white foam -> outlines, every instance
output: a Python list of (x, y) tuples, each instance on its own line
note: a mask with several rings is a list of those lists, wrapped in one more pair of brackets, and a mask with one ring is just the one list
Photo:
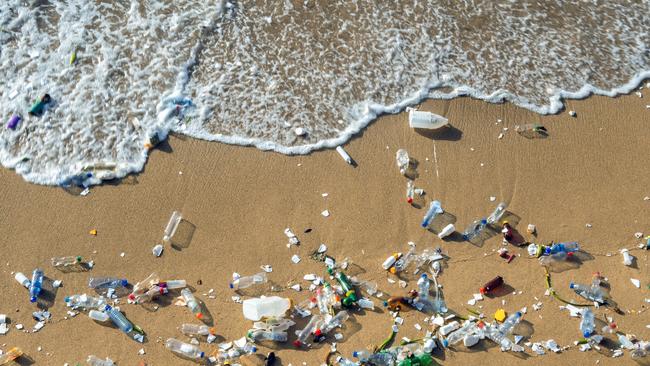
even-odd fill
[[(154, 134), (164, 139), (171, 130), (207, 140), (250, 146), (290, 154), (305, 154), (315, 150), (341, 145), (383, 113), (396, 113), (427, 98), (449, 99), (464, 95), (494, 103), (508, 101), (541, 114), (558, 113), (565, 99), (580, 99), (592, 94), (614, 96), (631, 92), (642, 81), (650, 77), (648, 4), (586, 4), (574, 8), (559, 1), (546, 2), (543, 10), (533, 0), (501, 5), (493, 2), (459, 1), (448, 7), (424, 1), (394, 5), (370, 0), (353, 0), (345, 2), (241, 2), (182, 0), (155, 0), (106, 3), (92, 0), (52, 0), (48, 4), (27, 5), (21, 0), (4, 0), (0, 5), (0, 96), (0, 117), (4, 125), (13, 113), (20, 113), (24, 119), (15, 131), (0, 128), (0, 162), (36, 184), (58, 184), (79, 176), (88, 185), (142, 170), (148, 155), (145, 145)], [(31, 102), (47, 91), (55, 102), (42, 117), (26, 116)], [(69, 66), (70, 56), (76, 49), (77, 63)], [(297, 127), (309, 133), (296, 135)], [(93, 177), (81, 175), (91, 170)]]

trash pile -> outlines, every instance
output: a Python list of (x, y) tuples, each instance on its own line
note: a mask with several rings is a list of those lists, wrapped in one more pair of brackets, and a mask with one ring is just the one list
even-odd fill
[[(398, 283), (402, 293), (390, 295), (383, 292), (375, 282), (347, 275), (350, 259), (339, 261), (327, 254), (327, 246), (322, 243), (310, 257), (320, 268), (321, 275), (309, 273), (302, 278), (309, 283), (306, 299), (294, 304), (291, 299), (268, 294), (241, 299), (243, 289), (268, 289), (272, 266), (262, 265), (264, 271), (244, 276), (235, 273), (228, 287), (237, 294), (231, 298), (241, 304), (243, 316), (251, 325), (241, 338), (216, 344), (218, 336), (204, 305), (182, 279), (164, 280), (155, 272), (133, 285), (125, 278), (105, 277), (89, 277), (88, 287), (96, 292), (97, 296), (84, 293), (66, 296), (64, 300), (71, 318), (84, 311), (94, 322), (109, 323), (135, 341), (144, 343), (146, 334), (142, 328), (129, 320), (120, 309), (120, 298), (126, 296), (126, 306), (148, 306), (161, 297), (175, 298), (175, 304), (186, 307), (201, 324), (182, 323), (179, 332), (191, 339), (189, 343), (173, 337), (166, 339), (164, 346), (179, 357), (207, 364), (236, 364), (241, 358), (257, 354), (258, 345), (288, 342), (296, 348), (308, 351), (323, 343), (331, 343), (327, 364), (391, 366), (434, 365), (436, 355), (474, 347), (482, 342), (495, 345), (502, 351), (542, 356), (547, 352), (562, 353), (573, 346), (561, 346), (553, 340), (530, 342), (530, 333), (521, 332), (522, 322), (528, 311), (527, 307), (510, 311), (500, 308), (490, 318), (475, 308), (449, 309), (439, 281), (445, 267), (455, 263), (440, 247), (421, 249), (409, 241), (406, 250), (391, 253), (380, 263), (389, 283)], [(472, 221), (463, 232), (456, 232), (455, 217), (444, 209), (441, 201), (431, 199), (419, 226), (446, 241), (452, 239), (481, 246), (485, 240), (501, 234), (503, 247), (493, 251), (509, 265), (523, 253), (540, 264), (544, 272), (546, 295), (560, 302), (560, 309), (581, 320), (576, 325), (577, 340), (573, 345), (583, 352), (593, 349), (612, 357), (621, 357), (626, 351), (633, 359), (650, 359), (650, 343), (620, 330), (612, 317), (599, 314), (601, 308), (621, 312), (608, 293), (608, 279), (596, 272), (587, 285), (576, 281), (557, 288), (552, 286), (551, 273), (578, 267), (585, 252), (576, 241), (536, 243), (537, 227), (530, 223), (526, 229), (527, 237), (517, 231), (518, 222), (503, 201), (488, 215)], [(336, 344), (344, 338), (351, 319), (382, 306), (394, 321), (388, 339), (374, 347), (357, 350), (348, 355), (339, 354)], [(406, 198), (409, 204), (426, 200), (424, 190), (415, 187), (415, 167), (406, 151), (401, 149), (396, 152), (397, 169), (407, 180)], [(399, 315), (408, 309), (420, 312), (427, 327), (420, 339), (396, 338), (405, 320)], [(466, 304), (473, 307), (503, 291), (510, 291), (503, 276), (495, 276), (478, 288)], [(33, 269), (31, 280), (21, 272), (14, 273), (15, 280), (29, 291), (30, 303), (37, 303), (41, 297), (46, 279), (44, 270)], [(164, 231), (162, 242), (151, 250), (156, 257), (163, 255), (163, 245), (175, 245), (183, 216), (174, 210)], [(95, 264), (76, 256), (51, 258), (52, 267), (64, 273), (91, 270)], [(624, 248), (620, 253), (624, 266), (633, 266), (636, 259), (630, 251), (650, 249), (650, 236), (636, 248)], [(413, 112), (413, 124), (424, 127), (448, 122)], [(0, 366), (23, 356), (21, 348), (13, 348), (0, 355)], [(32, 314), (38, 322), (32, 331), (41, 330), (52, 316), (46, 309)], [(88, 355), (87, 365), (114, 366), (111, 359)], [(287, 248), (299, 247), (302, 243), (289, 227), (283, 231), (288, 240)], [(8, 332), (7, 315), (0, 315), (0, 335)], [(581, 302), (568, 301), (560, 294), (572, 290)], [(273, 365), (277, 357), (272, 351), (267, 357), (258, 357), (267, 365)], [(342, 148), (337, 150), (351, 165), (352, 160)], [(542, 303), (536, 296), (533, 311), (541, 309)], [(302, 294), (302, 285), (287, 286)], [(53, 289), (61, 286), (61, 281), (51, 280)], [(295, 253), (291, 260), (297, 264), (302, 259)], [(635, 287), (640, 287), (640, 280), (631, 279)], [(423, 331), (421, 324), (415, 324), (416, 330)], [(643, 239), (643, 233), (637, 233), (637, 239)], [(329, 217), (327, 209), (322, 216)], [(271, 293), (278, 290), (272, 285)]]

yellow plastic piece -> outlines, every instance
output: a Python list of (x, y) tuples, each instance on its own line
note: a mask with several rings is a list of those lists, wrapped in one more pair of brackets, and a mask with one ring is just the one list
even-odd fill
[(97, 230), (95, 229), (93, 229), (89, 231), (89, 234), (95, 236), (97, 235)]
[(499, 322), (503, 322), (506, 318), (506, 314), (505, 310), (501, 309), (499, 309), (495, 312), (494, 317), (494, 319)]

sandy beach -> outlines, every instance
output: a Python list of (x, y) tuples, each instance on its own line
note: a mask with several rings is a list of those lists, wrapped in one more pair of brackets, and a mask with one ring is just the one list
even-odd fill
[[(457, 220), (457, 230), (463, 230), (472, 220), (486, 216), (500, 201), (507, 202), (509, 211), (521, 218), (518, 228), (524, 235), (529, 222), (538, 227), (536, 242), (577, 241), (590, 257), (577, 269), (552, 274), (553, 285), (564, 298), (580, 300), (568, 287), (569, 282), (590, 283), (592, 273), (599, 271), (611, 284), (611, 296), (623, 312), (622, 316), (604, 307), (596, 310), (597, 319), (612, 315), (620, 330), (646, 340), (650, 338), (648, 307), (649, 290), (648, 251), (634, 250), (636, 266), (624, 267), (619, 249), (637, 247), (636, 231), (650, 235), (650, 185), (647, 99), (631, 95), (618, 98), (592, 97), (585, 100), (567, 102), (567, 109), (578, 113), (542, 116), (509, 104), (492, 104), (464, 98), (447, 101), (427, 101), (418, 108), (446, 116), (454, 128), (431, 139), (408, 128), (407, 113), (382, 117), (344, 147), (359, 165), (347, 165), (334, 150), (319, 151), (306, 156), (292, 156), (174, 136), (152, 153), (143, 173), (92, 189), (86, 197), (72, 195), (62, 189), (27, 183), (11, 170), (0, 171), (2, 273), (0, 313), (9, 315), (11, 331), (0, 339), (3, 350), (19, 345), (31, 361), (23, 359), (21, 364), (58, 365), (84, 363), (88, 354), (111, 358), (119, 365), (192, 365), (164, 349), (165, 338), (189, 339), (178, 331), (181, 323), (197, 323), (187, 308), (173, 305), (170, 297), (159, 302), (157, 311), (119, 301), (122, 312), (148, 333), (144, 345), (131, 340), (114, 327), (97, 324), (82, 313), (70, 319), (63, 299), (69, 295), (87, 292), (88, 276), (118, 276), (135, 283), (156, 270), (164, 279), (186, 279), (209, 310), (221, 342), (241, 338), (250, 327), (228, 286), (234, 271), (246, 276), (260, 271), (260, 265), (272, 265), (271, 281), (282, 286), (300, 283), (304, 290), (273, 293), (300, 302), (309, 296), (303, 274), (327, 275), (323, 264), (308, 257), (323, 242), (332, 257), (353, 261), (348, 274), (377, 282), (384, 294), (403, 295), (416, 284), (410, 280), (406, 290), (386, 281), (389, 276), (379, 265), (394, 251), (406, 252), (408, 241), (416, 242), (418, 250), (440, 246), (449, 257), (439, 278), (450, 311), (467, 316), (467, 307), (481, 311), (490, 319), (499, 307), (509, 312), (528, 307), (524, 319), (530, 333), (525, 341), (539, 342), (553, 339), (561, 346), (572, 346), (559, 354), (505, 353), (486, 339), (473, 349), (434, 353), (440, 364), (635, 364), (627, 354), (613, 360), (603, 351), (580, 352), (572, 343), (580, 338), (579, 321), (558, 308), (564, 304), (545, 294), (544, 268), (528, 256), (525, 249), (508, 246), (508, 251), (520, 255), (509, 264), (494, 252), (502, 246), (500, 237), (491, 238), (481, 248), (462, 241), (443, 241), (419, 227), (424, 211), (405, 203), (406, 179), (400, 175), (395, 163), (396, 149), (405, 148), (418, 163), (416, 185), (427, 193), (417, 201), (423, 205), (436, 198)], [(355, 312), (344, 328), (336, 349), (349, 358), (353, 351), (382, 342), (389, 334), (393, 319), (381, 305), (373, 312)], [(29, 275), (36, 266), (43, 269), (47, 277), (64, 281), (47, 305), (53, 317), (37, 334), (15, 329), (17, 323), (30, 331), (35, 323), (27, 291), (12, 279), (17, 270)], [(168, 217), (177, 209), (195, 228), (190, 245), (179, 250), (167, 246), (161, 258), (154, 258), (150, 249), (160, 242)], [(281, 365), (322, 365), (334, 339), (305, 350), (286, 345), (261, 344), (259, 354), (275, 350)], [(94, 260), (94, 269), (81, 273), (61, 273), (50, 266), (51, 256), (78, 255)], [(500, 274), (513, 291), (469, 306), (467, 302), (486, 281)], [(404, 320), (397, 337), (421, 338), (428, 328), (422, 313), (402, 312)], [(516, 124), (543, 123), (550, 133), (547, 139), (526, 139), (513, 131)], [(287, 248), (284, 228), (291, 227), (301, 240), (300, 247)], [(271, 293), (269, 284), (242, 292), (242, 298)], [(202, 341), (201, 348), (208, 354), (217, 348)], [(295, 253), (303, 259), (296, 265), (290, 259)], [(641, 288), (634, 287), (629, 278), (640, 279)], [(304, 319), (294, 319), (298, 330), (306, 323)], [(327, 209), (332, 215), (323, 218), (321, 212)], [(531, 305), (543, 303), (537, 312)]]

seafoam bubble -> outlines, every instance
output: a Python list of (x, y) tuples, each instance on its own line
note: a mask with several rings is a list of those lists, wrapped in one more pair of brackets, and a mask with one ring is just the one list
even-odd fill
[[(456, 1), (443, 4), (436, 1), (257, 1), (138, 0), (106, 2), (95, 0), (58, 0), (29, 4), (20, 0), (6, 0), (0, 3), (0, 81), (0, 118), (4, 123), (16, 112), (24, 118), (15, 131), (0, 128), (0, 161), (34, 183), (58, 184), (79, 176), (78, 182), (91, 183), (141, 170), (148, 154), (145, 144), (155, 135), (163, 139), (171, 131), (201, 138), (293, 154), (340, 145), (382, 113), (395, 113), (426, 98), (451, 98), (465, 94), (492, 102), (509, 101), (539, 113), (556, 113), (562, 106), (562, 98), (580, 98), (592, 93), (611, 95), (628, 92), (650, 75), (648, 4), (537, 2)], [(55, 100), (42, 117), (27, 116), (30, 103), (46, 92)], [(308, 134), (294, 133), (299, 127)], [(69, 63), (74, 51), (77, 61)]]

